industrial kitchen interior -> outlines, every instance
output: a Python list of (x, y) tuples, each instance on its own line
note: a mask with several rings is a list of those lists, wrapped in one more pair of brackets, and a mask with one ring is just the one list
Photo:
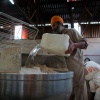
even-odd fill
[(0, 0), (0, 100), (100, 100), (100, 1), (98, 0)]

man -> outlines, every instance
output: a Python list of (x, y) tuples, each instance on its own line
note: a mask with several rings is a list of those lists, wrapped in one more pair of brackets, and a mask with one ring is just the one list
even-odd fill
[[(53, 16), (51, 19), (51, 25), (53, 32), (53, 33), (58, 34), (65, 34), (69, 35), (70, 38), (68, 50), (65, 51), (66, 55), (67, 53), (69, 54), (70, 52), (70, 56), (69, 57), (65, 57), (67, 64), (67, 66), (69, 70), (74, 72), (73, 87), (74, 87), (73, 91), (74, 97), (75, 100), (88, 100), (87, 91), (87, 89), (85, 79), (84, 69), (83, 62), (83, 56), (81, 48), (82, 49), (86, 49), (88, 45), (88, 44), (84, 38), (83, 37), (83, 36), (78, 33), (74, 28), (70, 29), (68, 29), (64, 28), (63, 23), (64, 23), (63, 19), (59, 16)], [(73, 100), (72, 98), (71, 100)]]

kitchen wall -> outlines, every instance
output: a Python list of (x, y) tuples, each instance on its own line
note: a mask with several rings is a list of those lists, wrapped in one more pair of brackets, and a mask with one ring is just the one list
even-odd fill
[(87, 57), (88, 58), (93, 61), (95, 61), (95, 62), (100, 64), (100, 38), (87, 38), (87, 40), (89, 44), (88, 48), (85, 50), (83, 50), (84, 57), (84, 61)]

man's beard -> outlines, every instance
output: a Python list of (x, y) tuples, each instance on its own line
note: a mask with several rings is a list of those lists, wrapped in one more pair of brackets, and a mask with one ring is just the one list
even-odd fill
[(61, 34), (62, 28), (62, 26), (58, 26), (57, 28), (53, 30), (53, 33), (56, 34)]

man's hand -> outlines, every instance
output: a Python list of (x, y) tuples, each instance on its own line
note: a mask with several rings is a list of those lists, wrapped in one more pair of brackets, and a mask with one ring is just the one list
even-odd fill
[(65, 51), (65, 54), (71, 54), (75, 48), (75, 44), (70, 40), (69, 41), (69, 45), (68, 50)]

